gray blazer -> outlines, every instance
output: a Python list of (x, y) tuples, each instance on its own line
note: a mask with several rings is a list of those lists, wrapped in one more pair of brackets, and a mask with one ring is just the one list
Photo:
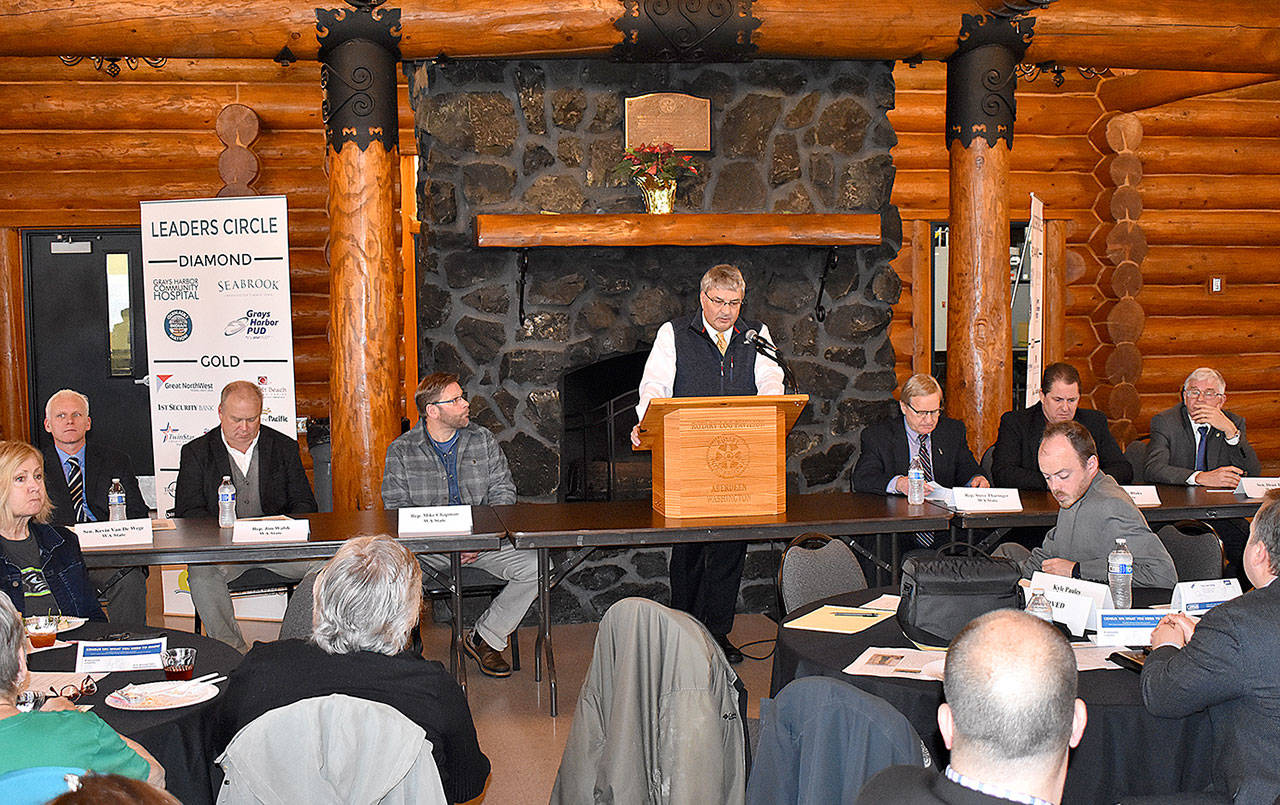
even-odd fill
[(1271, 803), (1280, 793), (1280, 766), (1275, 761), (1276, 746), (1280, 746), (1280, 681), (1275, 670), (1280, 653), (1280, 583), (1273, 581), (1270, 585), (1220, 605), (1205, 614), (1187, 645), (1180, 650), (1167, 646), (1156, 649), (1146, 659), (1141, 676), (1143, 698), (1148, 710), (1156, 716), (1178, 718), (1206, 709), (1213, 728), (1214, 788), (1227, 793), (1240, 803)]
[[(1196, 439), (1186, 406), (1180, 404), (1154, 416), (1151, 421), (1151, 436), (1145, 463), (1145, 477), (1148, 482), (1175, 485), (1183, 485), (1195, 470)], [(1242, 469), (1246, 476), (1254, 477), (1260, 474), (1260, 462), (1254, 450), (1248, 443), (1243, 417), (1228, 411), (1223, 411), (1239, 431), (1239, 442), (1235, 445), (1228, 444), (1224, 433), (1216, 428), (1210, 428), (1206, 450), (1206, 467), (1210, 470), (1229, 465)]]
[(1142, 513), (1116, 481), (1104, 472), (1098, 471), (1084, 495), (1069, 507), (1060, 509), (1056, 525), (1048, 531), (1042, 544), (1020, 566), (1025, 578), (1040, 569), (1044, 559), (1059, 557), (1079, 563), (1080, 578), (1105, 583), (1107, 579), (1107, 557), (1115, 545), (1115, 539), (1124, 537), (1134, 558), (1133, 581), (1137, 587), (1173, 588), (1177, 581), (1173, 561), (1161, 542), (1148, 526)]
[[(443, 462), (427, 440), (424, 421), (420, 420), (417, 426), (393, 441), (388, 448), (381, 492), (385, 509), (410, 507), (448, 505), (448, 483)], [(458, 469), (458, 482), (462, 503), (466, 505), (493, 505), (516, 503), (516, 491), (508, 463), (499, 444), (489, 430), (473, 423), (458, 431), (457, 453)]]

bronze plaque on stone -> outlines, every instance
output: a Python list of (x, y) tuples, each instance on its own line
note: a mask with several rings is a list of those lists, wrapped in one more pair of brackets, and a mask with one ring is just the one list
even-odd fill
[(625, 99), (625, 147), (632, 148), (643, 144), (654, 145), (669, 142), (678, 151), (708, 151), (711, 147), (710, 113), (711, 109), (710, 100), (680, 93), (652, 93)]

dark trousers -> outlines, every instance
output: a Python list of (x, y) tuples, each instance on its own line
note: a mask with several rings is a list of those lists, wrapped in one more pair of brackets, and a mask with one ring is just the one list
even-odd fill
[(1227, 565), (1224, 572), (1224, 578), (1236, 578), (1240, 581), (1243, 590), (1249, 590), (1251, 585), (1243, 569), (1243, 551), (1249, 535), (1249, 521), (1241, 518), (1215, 520), (1211, 522), (1222, 541)]
[[(147, 615), (146, 606), (146, 570), (140, 567), (124, 568), (109, 567), (89, 569), (88, 574), (90, 580), (105, 602), (109, 621), (113, 623), (119, 623), (141, 626), (146, 624)], [(127, 571), (120, 575), (116, 575), (120, 571)]]
[(704, 624), (713, 635), (722, 636), (728, 635), (732, 628), (747, 544), (743, 542), (678, 543), (672, 547), (670, 561), (671, 607), (687, 612)]

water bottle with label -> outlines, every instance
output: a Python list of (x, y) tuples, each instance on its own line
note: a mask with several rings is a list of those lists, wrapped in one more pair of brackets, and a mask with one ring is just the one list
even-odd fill
[(220, 528), (233, 528), (236, 517), (236, 493), (235, 488), (229, 476), (224, 476), (218, 488), (218, 523)]
[(1132, 607), (1132, 589), (1133, 557), (1124, 538), (1116, 538), (1116, 548), (1108, 555), (1108, 583), (1115, 608), (1120, 609), (1128, 609)]
[(1051, 604), (1048, 601), (1042, 588), (1034, 588), (1025, 610), (1029, 614), (1051, 623), (1053, 622), (1053, 613)]
[(907, 472), (908, 488), (908, 503), (917, 505), (923, 504), (925, 496), (925, 481), (923, 463), (918, 456), (911, 461)]
[(108, 519), (113, 521), (127, 519), (125, 490), (119, 478), (113, 478), (107, 494), (108, 512)]

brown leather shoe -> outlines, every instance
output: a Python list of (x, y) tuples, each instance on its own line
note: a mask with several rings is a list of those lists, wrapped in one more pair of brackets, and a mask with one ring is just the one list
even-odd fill
[(493, 649), (473, 629), (464, 636), (464, 646), (466, 653), (476, 660), (482, 673), (492, 677), (506, 677), (511, 675), (512, 669), (500, 651)]

